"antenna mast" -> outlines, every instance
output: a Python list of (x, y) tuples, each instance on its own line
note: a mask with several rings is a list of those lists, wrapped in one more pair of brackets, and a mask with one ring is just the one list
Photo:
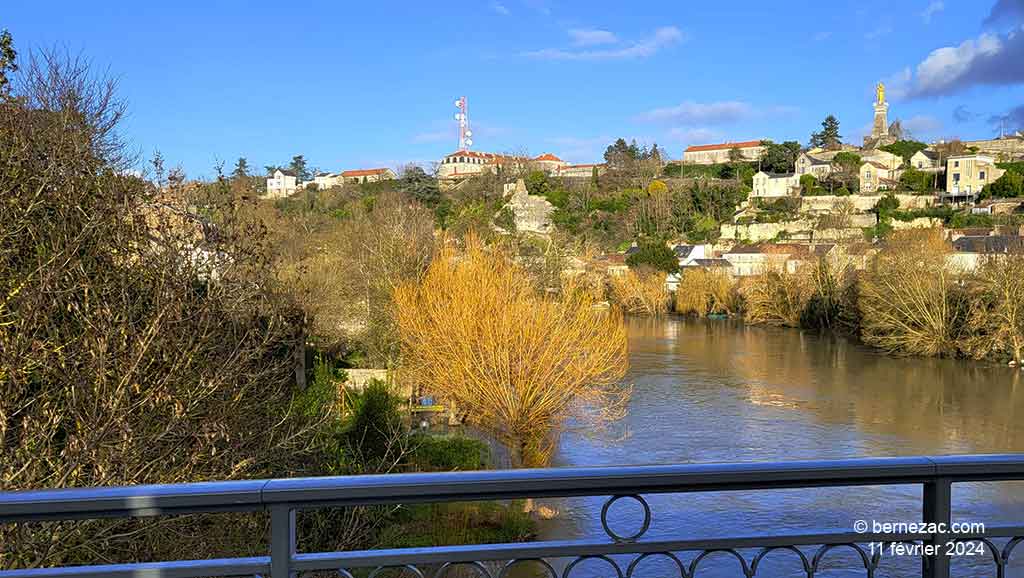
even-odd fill
[(459, 129), (459, 150), (467, 150), (473, 145), (472, 136), (472, 132), (469, 125), (467, 97), (463, 96), (455, 101), (455, 106), (460, 111), (455, 114), (455, 119), (458, 123)]

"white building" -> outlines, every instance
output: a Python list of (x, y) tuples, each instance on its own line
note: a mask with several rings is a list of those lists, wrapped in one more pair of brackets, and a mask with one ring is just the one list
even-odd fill
[(504, 165), (510, 165), (516, 168), (522, 166), (526, 159), (507, 155), (465, 150), (459, 150), (444, 157), (438, 167), (438, 177), (442, 179), (454, 179), (478, 175), (487, 172), (493, 172), (498, 167)]
[(867, 151), (861, 155), (861, 160), (866, 162), (869, 161), (874, 162), (885, 167), (890, 171), (894, 171), (900, 168), (903, 163), (902, 157), (886, 151), (878, 149)]
[(945, 169), (944, 165), (940, 163), (940, 156), (937, 151), (924, 149), (916, 152), (910, 159), (910, 166), (918, 170), (925, 171), (933, 171), (937, 170), (941, 171)]
[(974, 197), (982, 190), (984, 186), (997, 180), (1006, 171), (995, 166), (995, 160), (991, 155), (975, 154), (967, 154), (965, 155), (955, 155), (947, 159), (947, 184), (945, 198), (954, 202), (962, 200), (973, 201)]
[(566, 161), (564, 161), (555, 155), (550, 153), (545, 153), (538, 156), (533, 159), (533, 164), (537, 165), (540, 169), (546, 173), (551, 174), (557, 173), (560, 169), (569, 165)]
[(274, 173), (267, 178), (266, 185), (266, 197), (275, 199), (289, 196), (295, 193), (298, 188), (297, 176), (293, 171), (281, 169), (276, 169)]
[(878, 162), (871, 160), (863, 163), (859, 168), (860, 191), (863, 193), (870, 193), (895, 188), (898, 183), (898, 170), (891, 169), (887, 166)]
[(577, 165), (568, 165), (558, 168), (553, 175), (560, 177), (575, 178), (589, 178), (593, 176), (595, 168), (599, 176), (605, 173), (607, 168), (605, 164), (581, 164)]
[(811, 154), (807, 152), (803, 152), (797, 158), (795, 164), (795, 172), (798, 177), (805, 174), (812, 174), (816, 179), (821, 180), (828, 176), (833, 170), (831, 158), (825, 158), (826, 155)]
[(762, 198), (775, 198), (793, 196), (798, 196), (800, 186), (799, 179), (799, 175), (794, 173), (780, 174), (770, 174), (763, 171), (760, 171), (753, 176), (753, 189), (750, 196)]
[(377, 182), (387, 180), (392, 180), (396, 178), (395, 172), (388, 168), (374, 168), (372, 169), (364, 169), (346, 170), (341, 173), (341, 177), (344, 183), (354, 183), (352, 184), (362, 183)]
[(319, 173), (314, 176), (314, 182), (319, 190), (325, 190), (335, 186), (339, 186), (343, 183), (342, 174), (340, 173)]
[(673, 251), (677, 257), (680, 268), (697, 266), (697, 261), (713, 257), (713, 253), (710, 245), (704, 244), (695, 245), (681, 244), (673, 247)]
[(730, 151), (737, 148), (743, 161), (758, 161), (766, 150), (759, 140), (740, 142), (697, 145), (688, 147), (683, 154), (683, 162), (691, 164), (718, 164), (730, 162)]

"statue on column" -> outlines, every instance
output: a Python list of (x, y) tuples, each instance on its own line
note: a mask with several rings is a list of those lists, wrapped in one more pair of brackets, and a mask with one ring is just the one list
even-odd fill
[(881, 104), (885, 102), (885, 88), (883, 83), (879, 82), (876, 87), (877, 104)]

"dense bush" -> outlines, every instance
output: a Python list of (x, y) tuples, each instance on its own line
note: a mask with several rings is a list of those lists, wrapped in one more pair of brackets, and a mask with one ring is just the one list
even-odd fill
[(645, 266), (668, 273), (675, 273), (679, 271), (679, 264), (678, 259), (673, 251), (664, 242), (653, 240), (645, 240), (640, 243), (638, 250), (630, 254), (626, 258), (626, 263), (631, 267), (640, 267)]
[[(261, 227), (240, 215), (241, 200), (233, 197), (223, 180), (202, 189), (202, 196), (174, 186), (169, 194), (132, 175), (117, 129), (123, 112), (111, 84), (96, 80), (79, 60), (48, 56), (30, 61), (10, 98), (0, 102), (0, 296), (0, 454), (0, 489), (141, 484), (281, 476), (319, 472), (322, 455), (316, 432), (322, 421), (319, 412), (302, 413), (293, 406), (295, 349), (304, 347), (304, 322), (301, 313), (276, 291)], [(95, 550), (111, 558), (212, 557), (218, 548), (249, 552), (259, 548), (262, 527), (257, 517), (234, 520), (182, 517), (156, 523), (123, 521), (44, 526), (0, 525), (0, 566), (44, 566), (95, 561)], [(207, 543), (203, 536), (218, 534), (220, 544)]]

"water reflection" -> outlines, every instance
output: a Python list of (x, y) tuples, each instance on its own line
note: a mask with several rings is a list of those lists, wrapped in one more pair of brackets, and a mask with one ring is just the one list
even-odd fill
[[(837, 458), (845, 457), (1024, 452), (1024, 395), (1019, 371), (1004, 367), (947, 360), (887, 357), (847, 340), (792, 330), (746, 326), (726, 321), (710, 321), (629, 319), (631, 368), (625, 380), (636, 385), (628, 416), (623, 424), (629, 436), (597, 438), (571, 433), (563, 437), (554, 465), (604, 465)], [(825, 530), (849, 530), (854, 520), (912, 521), (920, 519), (920, 488), (897, 487), (648, 496), (655, 518), (646, 538), (711, 537)], [(1008, 523), (1024, 519), (1024, 484), (966, 484), (955, 487), (955, 515), (963, 520)], [(604, 537), (599, 520), (603, 498), (570, 499), (557, 505), (564, 515), (544, 528), (545, 538)], [(737, 561), (717, 556), (706, 560), (706, 576), (738, 576)], [(904, 576), (918, 571), (916, 560), (887, 559), (880, 576)], [(979, 560), (959, 560), (959, 576), (987, 576), (993, 572)], [(757, 575), (791, 576), (791, 561), (782, 556), (777, 560)], [(836, 567), (853, 568), (854, 558), (836, 553)], [(668, 570), (671, 560), (650, 561), (652, 567)], [(1019, 568), (1024, 570), (1024, 551), (1017, 553)]]

